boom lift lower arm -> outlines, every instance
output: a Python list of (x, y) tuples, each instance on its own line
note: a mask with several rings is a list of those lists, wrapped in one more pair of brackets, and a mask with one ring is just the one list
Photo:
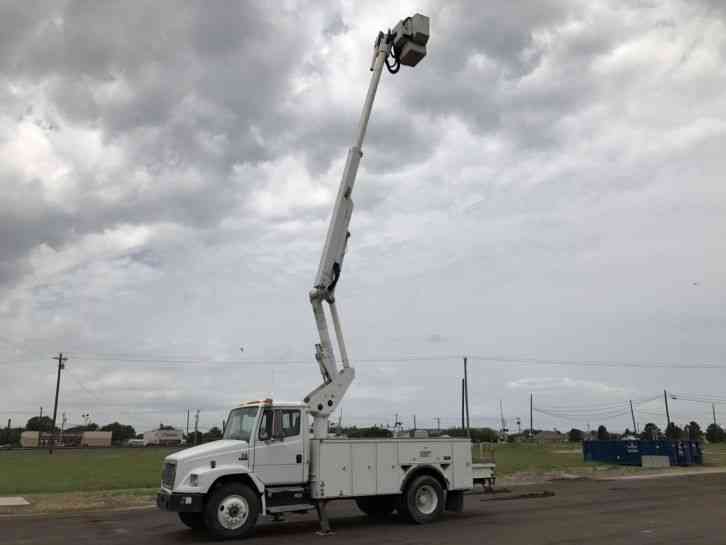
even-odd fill
[[(415, 66), (426, 54), (426, 45), (429, 34), (429, 21), (427, 17), (417, 14), (398, 23), (394, 30), (385, 34), (380, 32), (375, 44), (371, 68), (372, 74), (354, 144), (349, 150), (313, 289), (309, 293), (320, 341), (316, 346), (316, 358), (324, 381), (303, 399), (314, 418), (314, 438), (323, 438), (327, 436), (329, 415), (335, 410), (354, 378), (356, 372), (349, 362), (335, 299), (335, 291), (341, 272), (348, 239), (350, 235), (348, 228), (353, 210), (352, 192), (362, 154), (362, 146), (384, 63), (390, 72), (396, 73), (401, 65)], [(328, 327), (323, 302), (328, 303), (342, 365), (342, 369), (338, 368)], [(393, 56), (394, 63), (389, 65), (388, 56)]]

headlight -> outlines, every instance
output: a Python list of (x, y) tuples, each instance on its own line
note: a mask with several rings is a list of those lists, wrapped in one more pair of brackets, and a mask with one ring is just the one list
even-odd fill
[(189, 479), (189, 485), (193, 487), (197, 487), (199, 483), (199, 477), (197, 474), (191, 473)]

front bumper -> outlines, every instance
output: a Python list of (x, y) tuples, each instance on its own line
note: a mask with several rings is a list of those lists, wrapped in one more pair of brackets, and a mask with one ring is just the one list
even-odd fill
[(163, 490), (157, 494), (157, 506), (163, 510), (178, 512), (202, 512), (204, 504), (204, 495), (200, 493), (170, 493)]

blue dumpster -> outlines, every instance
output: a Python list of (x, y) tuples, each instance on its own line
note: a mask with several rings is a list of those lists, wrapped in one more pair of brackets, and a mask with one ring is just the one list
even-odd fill
[(647, 440), (626, 440), (602, 441), (592, 440), (583, 442), (583, 457), (586, 462), (593, 461), (613, 464), (642, 466), (642, 456), (667, 456), (671, 466), (688, 466), (696, 464), (703, 464), (703, 453), (700, 445), (697, 441)]
[(616, 441), (618, 440), (598, 441), (583, 441), (583, 455), (585, 461), (592, 461), (624, 465), (633, 465), (637, 466), (641, 464), (641, 460), (638, 445), (638, 441)]

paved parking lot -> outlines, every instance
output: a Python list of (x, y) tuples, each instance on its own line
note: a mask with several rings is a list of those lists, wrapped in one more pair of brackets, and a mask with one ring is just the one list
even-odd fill
[[(395, 519), (374, 523), (358, 512), (352, 502), (344, 501), (331, 504), (330, 509), (335, 535), (323, 537), (316, 535), (317, 523), (313, 515), (292, 516), (282, 523), (263, 522), (248, 543), (277, 544), (322, 543), (326, 545), (347, 544), (381, 545), (388, 544), (517, 544), (526, 545), (549, 544), (593, 545), (642, 544), (726, 544), (726, 474), (714, 474), (646, 480), (603, 481), (564, 481), (535, 486), (513, 488), (509, 494), (467, 496), (465, 513), (447, 514), (440, 522), (427, 526), (413, 526)], [(178, 522), (174, 514), (145, 509), (133, 511), (67, 515), (0, 518), (0, 545), (101, 544), (199, 544), (209, 542), (205, 535), (191, 532)]]

